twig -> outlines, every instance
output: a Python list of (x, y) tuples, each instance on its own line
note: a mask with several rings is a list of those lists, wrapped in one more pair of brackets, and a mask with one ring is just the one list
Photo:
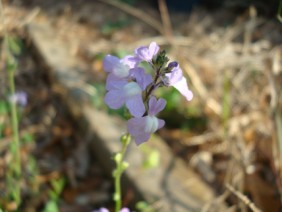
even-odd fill
[(32, 20), (40, 13), (41, 9), (38, 7), (37, 7), (31, 11), (25, 19), (21, 22), (20, 22), (18, 27), (22, 27), (26, 25), (31, 22), (32, 22)]
[(227, 183), (226, 185), (225, 183), (225, 187), (231, 192), (240, 200), (244, 203), (254, 212), (262, 212), (262, 210), (261, 210), (246, 196), (240, 192), (236, 190), (235, 189), (233, 186)]
[(212, 140), (221, 140), (222, 136), (222, 132), (210, 132), (198, 136), (194, 136), (190, 138), (185, 138), (182, 140), (181, 138), (181, 142), (183, 145), (192, 146), (198, 146), (206, 143)]
[[(153, 37), (152, 37), (141, 39), (136, 42), (135, 42), (133, 46), (138, 46), (150, 43), (153, 40), (159, 44), (160, 45), (166, 45), (170, 44), (168, 40), (163, 36), (155, 36)], [(173, 43), (174, 45), (187, 47), (188, 46), (192, 46), (194, 42), (190, 37), (182, 36), (173, 36)]]
[(111, 0), (99, 0), (100, 2), (105, 3), (109, 5), (113, 6), (131, 15), (141, 20), (145, 23), (149, 25), (155, 29), (162, 34), (164, 34), (161, 23), (157, 21), (147, 13), (145, 13), (142, 11), (128, 5), (119, 1)]
[(159, 8), (161, 16), (162, 22), (164, 28), (164, 32), (165, 36), (170, 44), (174, 43), (173, 42), (173, 32), (172, 28), (169, 14), (166, 3), (164, 0), (158, 0)]
[(207, 105), (217, 116), (221, 116), (222, 112), (222, 108), (220, 104), (214, 99), (210, 97), (209, 96), (206, 88), (202, 82), (201, 79), (192, 65), (186, 61), (183, 60), (182, 62), (182, 66), (183, 68), (187, 73), (190, 78), (196, 90), (197, 89), (199, 96), (200, 94), (201, 99), (205, 100)]
[(280, 81), (277, 82), (275, 79), (278, 78), (278, 81), (279, 80), (279, 76), (277, 76), (279, 68), (279, 61), (280, 57), (279, 55), (279, 51), (275, 51), (274, 54), (274, 58), (273, 56), (271, 61), (271, 59), (266, 60), (266, 64), (268, 72), (268, 78), (271, 91), (271, 99), (270, 106), (272, 118), (275, 128), (273, 129), (277, 131), (273, 133), (274, 137), (273, 135), (274, 140), (272, 148), (273, 152), (273, 160), (274, 166), (276, 173), (276, 183), (279, 191), (280, 197), (280, 201), (282, 204), (282, 185), (281, 178), (282, 172), (281, 174), (282, 152), (282, 115), (279, 109), (279, 100), (281, 93), (281, 86)]

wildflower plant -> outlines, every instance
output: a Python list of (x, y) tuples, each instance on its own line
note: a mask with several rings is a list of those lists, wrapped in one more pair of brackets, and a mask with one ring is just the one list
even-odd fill
[[(166, 100), (162, 98), (157, 98), (154, 94), (156, 90), (162, 87), (174, 86), (189, 102), (193, 97), (193, 93), (189, 89), (186, 79), (178, 63), (174, 61), (170, 63), (165, 51), (161, 51), (159, 46), (154, 41), (148, 46), (142, 46), (137, 48), (133, 55), (128, 55), (121, 59), (112, 55), (106, 55), (103, 62), (104, 69), (108, 74), (106, 82), (106, 88), (107, 92), (104, 101), (111, 109), (118, 109), (124, 106), (127, 108), (131, 116), (127, 123), (127, 131), (129, 132), (121, 137), (121, 141), (123, 146), (121, 151), (116, 154), (114, 158), (116, 164), (116, 168), (113, 173), (115, 181), (115, 189), (114, 200), (116, 203), (115, 212), (121, 211), (121, 196), (120, 179), (123, 172), (128, 166), (128, 163), (124, 161), (124, 155), (131, 140), (134, 140), (138, 146), (149, 140), (152, 133), (154, 133), (165, 125), (165, 121), (161, 119), (157, 118), (157, 114), (165, 108), (166, 104)], [(143, 63), (147, 63), (152, 70), (145, 70), (142, 66)]]

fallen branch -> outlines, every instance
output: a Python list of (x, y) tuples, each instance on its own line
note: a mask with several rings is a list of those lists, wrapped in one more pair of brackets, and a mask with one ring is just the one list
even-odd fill
[(261, 210), (246, 196), (240, 192), (236, 190), (235, 189), (233, 186), (227, 183), (226, 185), (225, 183), (225, 187), (231, 192), (240, 200), (254, 212), (262, 212), (262, 210)]
[(137, 18), (141, 20), (145, 23), (149, 25), (155, 29), (162, 34), (164, 34), (163, 27), (161, 23), (157, 21), (147, 13), (145, 13), (142, 11), (128, 5), (119, 1), (111, 0), (98, 0), (101, 2), (115, 7)]

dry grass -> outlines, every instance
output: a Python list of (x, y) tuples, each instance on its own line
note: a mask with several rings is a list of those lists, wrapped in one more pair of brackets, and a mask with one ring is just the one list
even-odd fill
[[(208, 117), (209, 121), (206, 131), (192, 136), (177, 136), (184, 150), (190, 147), (198, 147), (193, 156), (198, 162), (192, 164), (205, 180), (212, 185), (222, 194), (214, 202), (226, 200), (231, 205), (230, 210), (238, 207), (242, 211), (246, 211), (249, 206), (231, 193), (230, 188), (239, 193), (247, 194), (257, 207), (267, 211), (275, 211), (282, 203), (277, 196), (281, 196), (281, 166), (282, 162), (281, 125), (282, 103), (281, 93), (282, 71), (282, 27), (276, 20), (272, 20), (259, 16), (255, 8), (251, 7), (242, 14), (232, 14), (225, 8), (212, 12), (201, 9), (195, 9), (190, 15), (174, 13), (170, 14), (172, 25), (172, 36), (165, 26), (169, 25), (167, 21), (167, 14), (162, 14), (165, 20), (164, 31), (169, 34), (158, 34), (155, 29), (164, 32), (154, 25), (161, 22), (160, 14), (144, 4), (142, 8), (155, 19), (150, 26), (140, 22), (137, 15), (131, 25), (125, 27), (121, 30), (115, 30), (109, 35), (104, 35), (99, 31), (102, 25), (113, 18), (113, 13), (107, 12), (101, 15), (100, 11), (107, 11), (109, 6), (103, 3), (86, 3), (75, 10), (70, 4), (53, 10), (57, 15), (52, 18), (46, 16), (51, 10), (44, 10), (38, 15), (39, 9), (8, 6), (6, 11), (7, 23), (11, 30), (23, 27), (25, 23), (34, 18), (38, 21), (50, 21), (58, 30), (58, 34), (69, 43), (69, 48), (72, 53), (90, 63), (94, 74), (101, 74), (99, 63), (94, 59), (97, 54), (122, 49), (131, 50), (142, 44), (146, 45), (152, 40), (169, 49), (171, 57), (179, 61), (183, 69), (187, 74), (195, 94), (195, 105), (202, 108), (202, 114)], [(117, 8), (110, 8), (117, 17), (131, 17)], [(131, 11), (129, 6), (125, 11), (130, 11), (130, 15), (143, 13), (137, 9)], [(209, 204), (204, 211), (212, 211), (213, 202)], [(215, 176), (212, 181), (204, 178), (211, 174)], [(87, 20), (85, 24), (79, 21), (82, 17)], [(224, 186), (229, 185), (229, 190)], [(22, 21), (21, 15), (25, 17)]]

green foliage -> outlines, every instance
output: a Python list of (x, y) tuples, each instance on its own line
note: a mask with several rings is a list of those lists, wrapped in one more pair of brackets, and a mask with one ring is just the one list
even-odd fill
[(12, 54), (17, 55), (19, 55), (22, 51), (23, 47), (23, 43), (22, 42), (18, 37), (12, 36), (11, 35), (7, 37), (8, 47), (9, 45), (9, 50), (10, 50)]
[(164, 89), (158, 89), (156, 95), (161, 97), (165, 99), (167, 103), (165, 110), (161, 112), (160, 117), (166, 120), (166, 127), (171, 128), (180, 128), (183, 130), (189, 130), (193, 129), (195, 131), (201, 131), (206, 129), (208, 119), (203, 113), (202, 107), (196, 101), (192, 101), (187, 104), (186, 100), (181, 96), (177, 90), (171, 87)]
[(6, 102), (2, 100), (0, 100), (0, 138), (4, 137), (3, 136), (3, 131), (5, 127), (5, 120), (8, 115), (9, 110), (8, 106)]
[(25, 132), (21, 137), (21, 142), (22, 144), (26, 144), (33, 143), (34, 142), (34, 138), (33, 135), (27, 132)]
[(115, 31), (123, 28), (124, 27), (129, 25), (131, 21), (128, 19), (118, 19), (120, 20), (113, 21), (109, 21), (103, 25), (101, 30), (102, 34), (106, 35), (110, 35), (111, 34)]
[(9, 111), (8, 106), (6, 101), (0, 100), (0, 115), (7, 115), (8, 111)]
[(100, 109), (105, 108), (104, 100), (105, 86), (104, 84), (100, 83), (97, 83), (90, 85), (93, 89), (92, 88), (93, 92), (91, 93), (90, 100), (92, 104), (95, 108)]
[(65, 178), (60, 178), (58, 179), (54, 179), (50, 182), (52, 187), (52, 190), (49, 191), (49, 195), (52, 200), (58, 200), (61, 193), (62, 192), (66, 182)]
[(138, 211), (143, 212), (156, 212), (156, 210), (146, 202), (144, 201), (140, 201), (136, 203), (136, 206), (135, 206)]
[(45, 206), (44, 210), (42, 211), (45, 212), (59, 212), (59, 209), (56, 201), (52, 200), (49, 200)]
[(278, 9), (277, 17), (280, 22), (282, 22), (282, 0), (280, 0), (279, 6)]
[(165, 109), (166, 111), (170, 111), (179, 110), (181, 105), (180, 103), (182, 98), (178, 91), (175, 89), (171, 87), (164, 89), (159, 89), (159, 95), (167, 101), (167, 104)]
[(143, 165), (142, 163), (143, 168), (148, 169), (150, 169), (158, 167), (160, 162), (160, 152), (156, 149), (151, 148), (150, 146), (142, 144), (144, 145), (141, 146), (141, 150), (145, 156), (145, 159), (143, 161)]
[(153, 60), (154, 65), (160, 69), (166, 66), (166, 65), (169, 60), (169, 58), (165, 55), (167, 55), (165, 50), (163, 50), (159, 52), (155, 60)]
[(134, 5), (135, 4), (137, 0), (118, 0), (121, 2), (125, 3), (129, 5)]

